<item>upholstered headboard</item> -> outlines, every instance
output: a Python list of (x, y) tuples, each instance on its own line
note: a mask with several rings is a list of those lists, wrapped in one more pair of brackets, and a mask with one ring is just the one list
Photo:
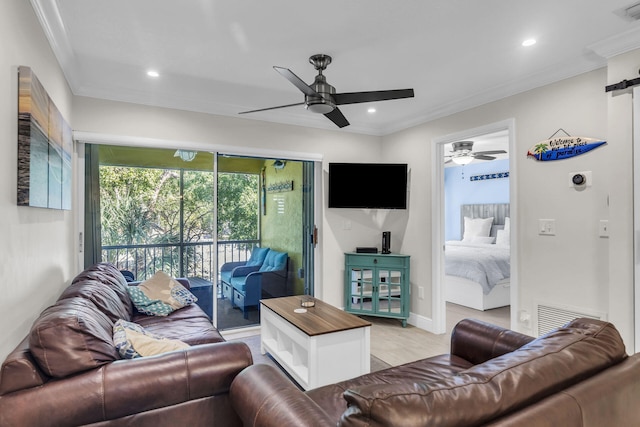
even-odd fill
[(499, 204), (469, 204), (461, 205), (461, 217), (460, 215), (462, 235), (464, 232), (464, 217), (477, 218), (485, 218), (494, 217), (493, 224), (490, 235), (492, 236), (496, 236), (497, 230), (504, 228), (505, 218), (510, 216), (510, 203), (501, 203)]

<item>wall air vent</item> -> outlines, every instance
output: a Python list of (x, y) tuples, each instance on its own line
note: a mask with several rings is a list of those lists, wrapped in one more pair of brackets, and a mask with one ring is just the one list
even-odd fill
[(615, 14), (628, 21), (635, 21), (640, 20), (640, 1), (635, 3), (621, 8), (614, 11)]
[(606, 320), (606, 314), (578, 308), (554, 304), (542, 303), (538, 302), (535, 306), (536, 320), (535, 330), (539, 337), (553, 330), (560, 327), (574, 319), (583, 317), (602, 320)]

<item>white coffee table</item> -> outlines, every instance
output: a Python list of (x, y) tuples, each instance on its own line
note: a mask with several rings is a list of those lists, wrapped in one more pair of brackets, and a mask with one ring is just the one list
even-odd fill
[(317, 299), (314, 307), (306, 308), (306, 312), (300, 313), (301, 296), (286, 297), (261, 300), (261, 350), (263, 354), (269, 353), (303, 389), (307, 390), (362, 375), (370, 372), (370, 331), (371, 323), (351, 314), (347, 313)]

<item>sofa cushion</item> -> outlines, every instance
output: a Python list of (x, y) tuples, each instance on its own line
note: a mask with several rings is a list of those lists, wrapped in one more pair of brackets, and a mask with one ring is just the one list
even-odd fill
[[(535, 340), (512, 352), (475, 366), (449, 378), (431, 382), (408, 382), (404, 384), (378, 384), (355, 387), (343, 393), (350, 407), (343, 415), (341, 425), (393, 425), (414, 426), (437, 425), (445, 426), (480, 425), (503, 414), (510, 413), (570, 386), (624, 360), (626, 356), (624, 344), (614, 326), (608, 323), (589, 319), (577, 319), (563, 327)], [(466, 409), (463, 411), (451, 411), (454, 405)]]
[(189, 347), (189, 345), (179, 340), (163, 338), (147, 332), (143, 327), (137, 324), (120, 319), (115, 322), (113, 329), (113, 338), (114, 344), (120, 355), (126, 359), (131, 359), (146, 356), (150, 356)]
[(165, 317), (149, 316), (142, 314), (135, 315), (132, 321), (142, 326), (150, 333), (163, 337), (173, 339), (178, 339), (190, 345), (195, 345), (225, 341), (220, 332), (212, 326), (211, 321), (203, 310), (197, 304), (193, 304), (178, 310), (177, 310)]
[(55, 305), (44, 310), (34, 323), (30, 331), (29, 340), (30, 351), (40, 367), (47, 375), (58, 378), (66, 377), (75, 373), (94, 368), (113, 361), (119, 359), (117, 352), (113, 344), (112, 337), (113, 322), (90, 301), (82, 298), (71, 298), (58, 301)]
[(245, 266), (258, 266), (262, 265), (267, 255), (270, 250), (269, 248), (263, 248), (257, 247), (253, 249), (250, 257), (245, 264)]
[(247, 276), (240, 276), (236, 277), (232, 277), (230, 281), (230, 285), (236, 290), (242, 293), (246, 292), (245, 291), (245, 288)]
[(104, 262), (94, 264), (94, 265), (84, 270), (73, 279), (73, 283), (89, 280), (96, 280), (110, 287), (118, 296), (128, 314), (127, 319), (130, 319), (133, 313), (133, 305), (127, 290), (128, 286), (126, 280), (120, 271), (112, 264)]
[(340, 419), (341, 414), (347, 409), (347, 403), (343, 397), (343, 393), (347, 390), (371, 384), (420, 383), (435, 381), (450, 377), (471, 367), (471, 363), (454, 355), (444, 354), (381, 370), (333, 384), (328, 385), (307, 391), (306, 394), (334, 420)]
[(288, 257), (288, 253), (278, 252), (279, 251), (270, 250), (267, 255), (259, 271), (280, 271), (286, 269), (286, 264)]
[(116, 292), (109, 286), (107, 286), (100, 281), (87, 279), (87, 280), (74, 282), (64, 290), (58, 299), (59, 301), (64, 299), (80, 297), (90, 301), (113, 322), (119, 319), (130, 319), (129, 313)]

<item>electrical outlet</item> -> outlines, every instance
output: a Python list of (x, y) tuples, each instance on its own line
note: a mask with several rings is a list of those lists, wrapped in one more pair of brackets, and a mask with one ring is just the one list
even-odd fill
[(418, 286), (418, 291), (419, 295), (418, 296), (420, 300), (424, 299), (424, 288), (425, 287), (421, 286), (419, 288)]

